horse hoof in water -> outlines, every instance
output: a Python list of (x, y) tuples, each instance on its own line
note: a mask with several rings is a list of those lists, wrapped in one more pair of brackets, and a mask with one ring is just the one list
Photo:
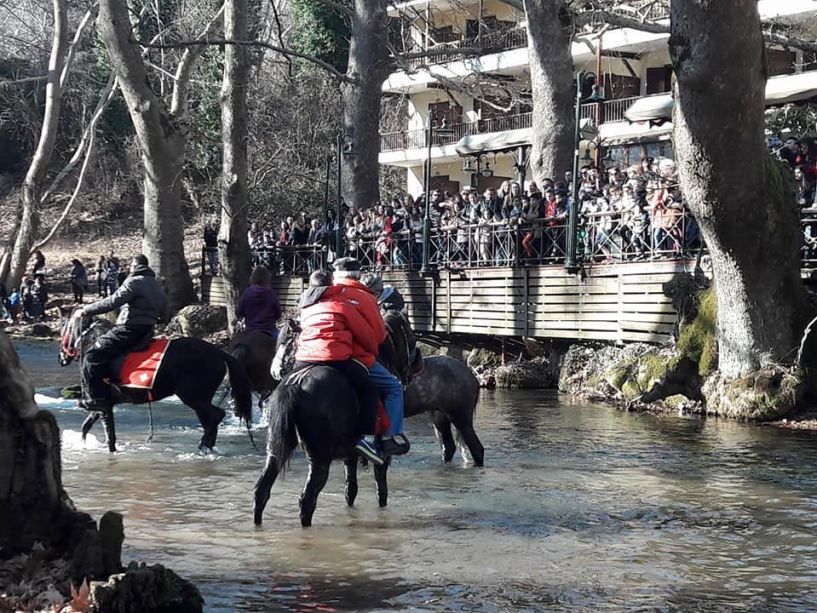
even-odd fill
[(199, 445), (199, 454), (203, 456), (221, 456), (223, 455), (217, 447), (208, 447), (204, 445)]

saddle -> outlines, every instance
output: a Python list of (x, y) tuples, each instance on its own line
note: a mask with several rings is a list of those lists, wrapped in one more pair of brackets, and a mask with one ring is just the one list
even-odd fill
[(161, 365), (167, 349), (172, 341), (166, 338), (147, 338), (139, 343), (129, 352), (113, 360), (109, 367), (109, 371), (112, 375), (108, 382), (110, 384), (115, 384), (119, 387), (152, 390), (156, 376)]

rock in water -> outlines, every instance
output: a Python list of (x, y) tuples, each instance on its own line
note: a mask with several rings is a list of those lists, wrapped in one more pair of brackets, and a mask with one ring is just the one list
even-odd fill
[(144, 613), (149, 611), (159, 613), (201, 613), (203, 609), (203, 600), (197, 588), (191, 583), (180, 577), (175, 573), (159, 564), (150, 566), (139, 565), (134, 562), (129, 565), (125, 572), (111, 576), (106, 582), (92, 582), (91, 587), (91, 600), (94, 605), (94, 610), (100, 613)]
[(121, 571), (121, 554), (124, 538), (123, 519), (121, 514), (111, 511), (107, 511), (101, 518), (99, 524), (99, 540), (101, 549), (103, 572), (106, 577)]
[(52, 336), (53, 332), (50, 326), (42, 323), (34, 323), (31, 329), (31, 334), (36, 337), (47, 338)]
[(227, 316), (225, 307), (213, 305), (190, 305), (181, 309), (172, 319), (165, 329), (165, 334), (172, 336), (181, 336), (203, 338), (227, 328)]

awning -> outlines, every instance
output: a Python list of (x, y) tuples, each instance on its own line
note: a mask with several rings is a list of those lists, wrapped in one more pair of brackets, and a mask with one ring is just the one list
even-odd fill
[[(780, 105), (808, 100), (817, 96), (817, 72), (811, 71), (802, 73), (768, 78), (765, 90), (766, 106)], [(673, 99), (671, 94), (660, 94), (637, 99), (623, 114), (627, 120), (634, 123), (643, 122), (658, 122), (671, 120), (672, 115)]]
[(664, 122), (659, 126), (655, 126), (648, 123), (638, 123), (632, 124), (625, 122), (614, 122), (606, 124), (602, 124), (599, 134), (602, 145), (607, 146), (624, 145), (654, 142), (670, 139), (672, 134), (672, 122)]
[[(496, 132), (466, 135), (456, 143), (455, 149), (460, 156), (471, 156), (491, 152), (496, 153), (512, 150), (520, 146), (530, 145), (532, 140), (532, 127)], [(596, 137), (597, 131), (591, 118), (583, 118), (580, 123), (582, 140), (590, 140)]]

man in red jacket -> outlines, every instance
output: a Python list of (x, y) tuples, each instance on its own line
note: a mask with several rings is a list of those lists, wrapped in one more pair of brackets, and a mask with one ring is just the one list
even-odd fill
[[(370, 439), (366, 435), (373, 436), (377, 414), (378, 392), (369, 375), (369, 368), (374, 365), (379, 347), (386, 335), (385, 327), (372, 294), (361, 295), (356, 288), (345, 285), (326, 286), (310, 283), (311, 287), (303, 295), (300, 301), (302, 330), (298, 342), (295, 369), (301, 368), (308, 364), (318, 363), (331, 366), (343, 372), (354, 388), (360, 401), (361, 427), (364, 435), (356, 445), (356, 451), (376, 464), (383, 464), (383, 459)], [(369, 299), (374, 305), (376, 317), (366, 317), (358, 308), (361, 302), (368, 306)]]
[(386, 333), (385, 326), (374, 291), (361, 282), (360, 262), (353, 258), (342, 258), (334, 262), (333, 288), (342, 288), (341, 295), (354, 305), (364, 318), (376, 332), (377, 347), (372, 354), (368, 347), (355, 346), (353, 357), (365, 361), (369, 372), (369, 377), (383, 397), (385, 407), (390, 423), (389, 436), (384, 437), (379, 443), (380, 453), (384, 456), (405, 454), (409, 451), (410, 445), (402, 430), (404, 407), (402, 382), (377, 361), (380, 345), (385, 341)]

